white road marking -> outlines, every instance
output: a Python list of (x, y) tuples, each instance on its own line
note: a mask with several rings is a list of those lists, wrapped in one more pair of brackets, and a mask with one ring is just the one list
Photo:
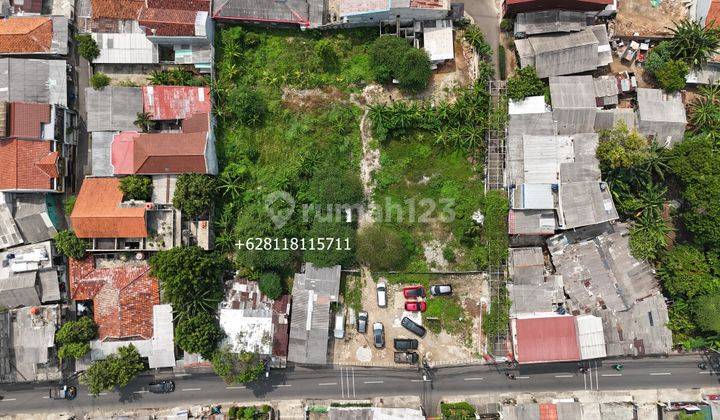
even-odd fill
[(51, 397), (47, 396), (44, 396), (41, 398), (45, 399), (49, 399)]
[(245, 389), (245, 387), (243, 386), (230, 386), (226, 387), (226, 389)]
[(555, 375), (556, 378), (571, 378), (575, 375), (565, 374), (563, 375)]
[(10, 398), (8, 399), (4, 399), (0, 401), (8, 402), (12, 401), (16, 401), (16, 399), (14, 398)]
[(594, 362), (595, 366), (596, 384), (596, 390), (599, 390), (599, 378), (598, 373), (599, 375), (599, 370), (597, 367), (597, 363), (596, 361)]
[(355, 382), (354, 367), (351, 367), (352, 371), (352, 383), (353, 397), (356, 397)]
[(330, 383), (319, 383), (318, 386), (334, 386), (338, 384), (337, 382), (334, 382)]
[(430, 380), (416, 379), (412, 379), (409, 381), (414, 382), (430, 382)]
[(697, 373), (701, 374), (711, 374), (714, 372), (704, 371), (701, 371)]
[(187, 389), (182, 389), (182, 391), (201, 391), (201, 388), (185, 388)]
[(178, 377), (184, 377), (191, 376), (191, 374), (187, 373), (182, 373), (181, 374), (177, 374), (173, 375), (177, 378)]
[(483, 380), (483, 378), (479, 377), (470, 377), (468, 378), (464, 378), (465, 381), (474, 381)]
[(603, 374), (600, 376), (607, 377), (618, 377), (622, 376), (622, 374), (616, 373), (614, 374)]
[(150, 392), (146, 390), (142, 390), (140, 391), (135, 391), (132, 393), (140, 394), (146, 393)]
[(275, 385), (273, 386), (280, 387), (290, 387), (293, 385), (289, 384), (277, 384), (279, 385)]
[(383, 381), (364, 381), (364, 384), (378, 384), (383, 383)]
[(650, 373), (651, 376), (656, 376), (667, 375), (671, 375), (671, 373), (669, 372), (661, 372), (657, 373), (658, 372), (654, 373)]
[(530, 376), (516, 376), (516, 379), (530, 379)]
[(340, 380), (341, 396), (345, 398), (344, 385), (343, 369), (341, 366), (340, 371)]

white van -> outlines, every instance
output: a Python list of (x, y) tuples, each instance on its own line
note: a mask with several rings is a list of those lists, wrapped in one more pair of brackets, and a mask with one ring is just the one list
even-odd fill
[(335, 318), (334, 336), (336, 339), (340, 339), (344, 338), (345, 332), (345, 319), (343, 314), (337, 314)]
[(378, 306), (383, 308), (388, 306), (387, 305), (387, 291), (386, 284), (381, 282), (377, 284), (376, 289)]

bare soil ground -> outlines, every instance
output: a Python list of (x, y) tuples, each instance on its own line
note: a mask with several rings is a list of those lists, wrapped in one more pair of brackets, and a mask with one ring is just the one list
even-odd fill
[(661, 0), (659, 7), (652, 7), (650, 0), (622, 0), (618, 2), (618, 11), (615, 23), (614, 30), (616, 36), (629, 37), (636, 33), (641, 37), (664, 37), (671, 34), (669, 27), (674, 27), (673, 22), (677, 22), (683, 19), (686, 14), (686, 7), (683, 0)]
[[(470, 361), (481, 361), (482, 346), (480, 325), (482, 303), (489, 301), (486, 279), (484, 275), (470, 275), (444, 276), (430, 283), (436, 284), (452, 284), (456, 296), (462, 297), (461, 302), (467, 316), (472, 318), (473, 331), (467, 333), (471, 339), (468, 344), (460, 335), (451, 335), (445, 332), (436, 335), (429, 330), (422, 340), (399, 325), (403, 316), (408, 316), (420, 323), (424, 322), (418, 314), (404, 311), (404, 299), (401, 288), (408, 285), (388, 284), (388, 304), (386, 308), (378, 308), (376, 294), (376, 281), (385, 279), (373, 279), (366, 269), (362, 274), (364, 281), (362, 296), (362, 308), (369, 313), (369, 328), (366, 334), (359, 334), (353, 326), (346, 328), (346, 337), (342, 340), (335, 340), (331, 348), (331, 362), (337, 364), (402, 367), (408, 365), (395, 365), (393, 358), (393, 338), (417, 338), (420, 343), (418, 353), (432, 364), (446, 364)], [(385, 339), (386, 345), (384, 349), (377, 349), (373, 346), (371, 329), (374, 322), (382, 322), (385, 329)], [(427, 299), (444, 299), (430, 297)]]

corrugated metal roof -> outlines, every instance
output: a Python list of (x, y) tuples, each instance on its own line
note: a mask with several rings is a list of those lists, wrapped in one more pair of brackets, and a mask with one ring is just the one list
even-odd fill
[(543, 363), (580, 360), (580, 352), (578, 344), (577, 329), (574, 318), (570, 316), (550, 316), (548, 317), (541, 317), (519, 318), (512, 321), (514, 336), (515, 358), (520, 364), (531, 363)]
[(602, 318), (591, 315), (582, 315), (575, 318), (576, 320), (581, 359), (585, 360), (602, 358), (606, 357), (606, 350), (603, 329)]
[(434, 28), (423, 28), (423, 47), (427, 52), (432, 62), (436, 62), (454, 59), (454, 44), (453, 27), (436, 27)]
[(520, 101), (515, 101), (509, 98), (508, 110), (508, 114), (511, 115), (536, 114), (550, 111), (550, 107), (545, 102), (544, 96), (529, 96)]
[(523, 135), (523, 179), (524, 183), (545, 183), (550, 184), (557, 183), (559, 179), (559, 174), (560, 164), (566, 162), (571, 162), (574, 156), (572, 138), (568, 136), (541, 136)]
[(154, 64), (159, 62), (159, 58), (157, 46), (150, 41), (144, 33), (92, 33), (93, 37), (97, 43), (100, 50), (100, 55), (92, 62), (95, 64)]
[(134, 123), (137, 118), (137, 114), (143, 112), (142, 89), (137, 87), (108, 86), (101, 90), (96, 90), (89, 87), (86, 88), (87, 112), (87, 128), (89, 132), (104, 131), (116, 132), (114, 131), (138, 130)]
[(533, 209), (537, 210), (546, 209), (554, 209), (554, 195), (552, 189), (552, 184), (523, 184), (520, 186), (521, 202), (521, 208), (526, 209)]
[(517, 35), (534, 35), (546, 33), (567, 32), (574, 32), (582, 30), (586, 25), (586, 16), (584, 12), (580, 12), (560, 10), (544, 10), (535, 12), (521, 13), (516, 14), (514, 32)]

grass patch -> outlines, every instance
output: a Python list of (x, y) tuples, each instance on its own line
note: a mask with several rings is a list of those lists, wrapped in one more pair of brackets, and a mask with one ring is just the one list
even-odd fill
[(428, 327), (433, 333), (438, 333), (442, 330), (450, 334), (459, 335), (465, 337), (471, 335), (471, 320), (467, 315), (459, 300), (453, 296), (449, 297), (436, 297), (427, 300), (427, 309), (424, 315), (424, 319), (430, 321)]
[(360, 275), (346, 275), (342, 278), (341, 285), (341, 290), (344, 300), (345, 305), (353, 309), (356, 313), (362, 310), (362, 290), (364, 286), (364, 282)]

